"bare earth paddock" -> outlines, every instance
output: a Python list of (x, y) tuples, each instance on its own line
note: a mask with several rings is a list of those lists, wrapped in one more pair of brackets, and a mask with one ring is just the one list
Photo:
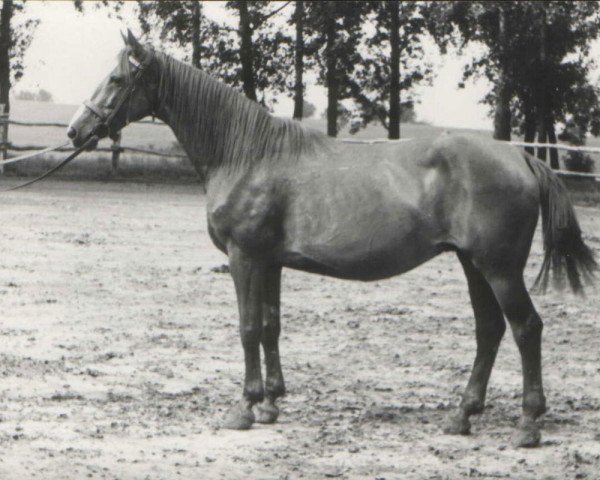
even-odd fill
[[(243, 364), (233, 287), (229, 275), (210, 271), (226, 260), (212, 245), (206, 231), (204, 200), (198, 185), (160, 185), (55, 181), (1, 196), (0, 221), (0, 479), (231, 479), (336, 478), (435, 479), (480, 478), (535, 479), (600, 479), (600, 293), (592, 290), (585, 301), (563, 292), (533, 297), (544, 321), (544, 367), (549, 410), (543, 421), (543, 445), (537, 450), (515, 450), (508, 443), (520, 410), (521, 374), (517, 351), (510, 334), (505, 337), (490, 384), (487, 412), (473, 419), (473, 435), (465, 438), (441, 435), (442, 419), (457, 403), (475, 355), (474, 323), (461, 267), (452, 254), (444, 255), (404, 276), (370, 284), (345, 282), (288, 270), (284, 272), (281, 351), (288, 389), (279, 423), (242, 432), (220, 430), (218, 424), (227, 406), (240, 395)], [(576, 208), (588, 243), (600, 254), (600, 208)], [(527, 272), (530, 285), (541, 260), (541, 241), (537, 235)], [(1, 181), (2, 188), (16, 181)]]

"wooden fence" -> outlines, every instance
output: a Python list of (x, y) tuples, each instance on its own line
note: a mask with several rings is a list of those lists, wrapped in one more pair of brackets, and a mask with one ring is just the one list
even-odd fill
[[(8, 130), (10, 125), (30, 127), (45, 127), (68, 128), (68, 124), (57, 122), (30, 122), (14, 120), (9, 119), (9, 115), (4, 113), (4, 105), (0, 103), (0, 148), (2, 160), (7, 160), (9, 151), (34, 151), (46, 149), (48, 146), (32, 145), (17, 145), (13, 144), (9, 141)], [(121, 145), (121, 135), (118, 136), (109, 147), (97, 147), (95, 151), (111, 153), (111, 163), (113, 170), (117, 171), (121, 152), (126, 152), (139, 153), (149, 155), (172, 158), (187, 158), (187, 155), (172, 153), (165, 153), (147, 149), (125, 146)], [(143, 120), (135, 123), (159, 126), (167, 126), (162, 122), (156, 122)], [(76, 149), (72, 147), (64, 147), (55, 150), (59, 152), (70, 152)]]
[[(67, 128), (69, 124), (54, 122), (30, 122), (10, 120), (4, 105), (0, 103), (0, 149), (2, 160), (7, 160), (9, 151), (35, 151), (44, 149), (48, 146), (30, 145), (15, 145), (9, 142), (8, 133), (9, 125), (14, 125), (30, 127), (48, 127)], [(121, 145), (121, 137), (119, 133), (118, 139), (114, 140), (110, 147), (97, 147), (95, 151), (111, 153), (111, 163), (113, 171), (117, 171), (121, 152), (129, 152), (171, 158), (187, 158), (186, 154), (164, 153), (152, 150)], [(575, 146), (562, 144), (536, 143), (529, 143), (511, 140), (510, 144), (521, 147), (543, 148), (600, 154), (600, 148), (596, 147)], [(343, 138), (339, 140), (344, 143), (363, 144), (396, 143), (411, 140), (407, 138), (396, 140), (391, 140), (383, 138), (365, 140), (350, 138)], [(594, 178), (600, 182), (600, 173), (587, 173), (564, 170), (553, 170), (557, 174), (570, 177)], [(142, 120), (134, 123), (158, 126), (167, 126), (162, 122)], [(73, 147), (65, 147), (55, 150), (61, 152), (75, 151)], [(0, 174), (2, 170), (0, 165)]]

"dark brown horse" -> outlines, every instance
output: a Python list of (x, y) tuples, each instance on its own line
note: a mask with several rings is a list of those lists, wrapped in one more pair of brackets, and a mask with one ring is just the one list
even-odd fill
[[(445, 432), (465, 435), (470, 429), (469, 416), (483, 411), (487, 384), (507, 319), (521, 354), (523, 371), (523, 413), (515, 439), (518, 446), (536, 446), (541, 438), (535, 419), (546, 410), (541, 370), (541, 320), (535, 310), (522, 278), (541, 206), (546, 257), (537, 281), (545, 288), (552, 270), (559, 280), (565, 273), (573, 290), (582, 290), (582, 280), (591, 279), (597, 264), (584, 242), (566, 190), (548, 166), (508, 145), (486, 140), (448, 135), (435, 139), (369, 146), (338, 143), (295, 122), (272, 117), (263, 108), (200, 71), (142, 45), (129, 33), (118, 66), (98, 87), (86, 109), (74, 118), (68, 133), (76, 147), (91, 138), (114, 134), (130, 122), (152, 114), (169, 124), (206, 183), (209, 233), (216, 246), (227, 254), (238, 300), (241, 339), (245, 356), (245, 376), (242, 400), (229, 411), (224, 426), (245, 430), (255, 422), (274, 422), (279, 414), (275, 402), (285, 391), (278, 350), (280, 327), (280, 280), (282, 266), (347, 279), (370, 281), (401, 274), (446, 251), (455, 251), (465, 271), (476, 321), (477, 352), (471, 376), (457, 412), (450, 417)], [(265, 352), (266, 376), (264, 383), (261, 375), (260, 344)]]

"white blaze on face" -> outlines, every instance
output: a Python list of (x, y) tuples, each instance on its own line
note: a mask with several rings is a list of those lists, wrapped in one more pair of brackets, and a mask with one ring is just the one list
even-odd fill
[(86, 108), (84, 104), (81, 104), (78, 108), (75, 113), (70, 120), (68, 128), (70, 129), (77, 120), (84, 112)]

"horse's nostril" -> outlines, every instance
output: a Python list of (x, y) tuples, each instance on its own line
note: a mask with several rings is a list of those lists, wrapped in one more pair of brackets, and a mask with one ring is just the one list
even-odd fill
[(72, 127), (69, 127), (68, 132), (67, 130), (67, 135), (70, 139), (74, 139), (75, 138), (77, 134), (76, 130)]

